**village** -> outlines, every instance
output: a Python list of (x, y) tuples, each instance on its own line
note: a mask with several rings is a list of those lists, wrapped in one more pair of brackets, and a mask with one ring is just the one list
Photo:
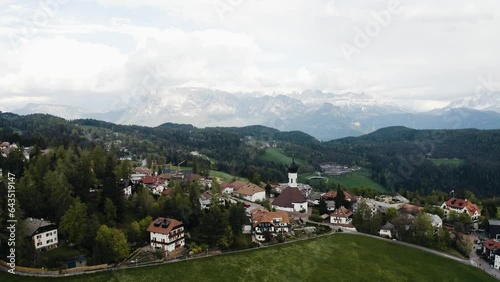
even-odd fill
[[(466, 199), (451, 197), (439, 206), (433, 207), (433, 213), (424, 211), (424, 207), (412, 204), (409, 200), (399, 194), (387, 195), (379, 195), (373, 198), (364, 198), (339, 189), (326, 192), (315, 191), (311, 185), (297, 182), (299, 167), (293, 160), (287, 170), (288, 182), (271, 184), (263, 182), (259, 184), (238, 180), (227, 182), (211, 177), (207, 177), (177, 168), (163, 168), (157, 172), (145, 167), (133, 167), (129, 179), (122, 179), (118, 182), (124, 198), (128, 198), (137, 192), (137, 187), (145, 187), (153, 197), (170, 197), (174, 190), (170, 183), (177, 181), (197, 184), (202, 190), (198, 199), (201, 209), (208, 210), (217, 205), (240, 203), (244, 206), (247, 219), (242, 228), (242, 233), (251, 235), (254, 247), (278, 243), (331, 232), (369, 232), (356, 229), (356, 214), (362, 217), (357, 219), (367, 223), (375, 218), (385, 220), (376, 232), (378, 236), (392, 240), (404, 240), (408, 234), (417, 232), (416, 222), (422, 219), (431, 224), (433, 230), (429, 236), (440, 236), (443, 230), (450, 232), (454, 230), (452, 218), (468, 223), (467, 228), (453, 234), (461, 239), (472, 238), (475, 245), (470, 262), (479, 267), (486, 266), (498, 270), (500, 266), (500, 220), (489, 220), (489, 232), (478, 231), (480, 211), (477, 205)], [(220, 250), (208, 250), (207, 246), (188, 245), (185, 240), (191, 237), (181, 220), (165, 216), (160, 216), (152, 220), (144, 231), (148, 233), (148, 244), (135, 250), (121, 265), (136, 265), (200, 255), (219, 253)], [(58, 226), (42, 218), (25, 218), (27, 237), (31, 238), (36, 252), (46, 252), (56, 248), (60, 245)], [(66, 273), (79, 271), (87, 265), (85, 256), (81, 255), (66, 261)], [(19, 148), (14, 144), (3, 142), (0, 146), (1, 153), (7, 156), (10, 150)], [(89, 193), (99, 193), (100, 187), (90, 187)], [(24, 156), (29, 159), (29, 148), (24, 148)], [(45, 150), (41, 154), (47, 154), (51, 150)], [(337, 165), (335, 169), (345, 169)], [(332, 167), (326, 166), (331, 173)]]

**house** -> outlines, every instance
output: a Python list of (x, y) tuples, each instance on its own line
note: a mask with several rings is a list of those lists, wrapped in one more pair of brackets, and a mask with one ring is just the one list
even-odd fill
[(391, 238), (391, 240), (394, 236), (395, 231), (394, 227), (395, 227), (394, 225), (388, 222), (383, 226), (382, 226), (379, 232), (379, 235), (382, 237)]
[(489, 259), (497, 259), (494, 257), (496, 251), (500, 250), (500, 241), (499, 241), (495, 239), (488, 239), (483, 243), (483, 247), (482, 250), (484, 255)]
[(330, 223), (334, 224), (343, 225), (350, 225), (352, 221), (351, 216), (352, 216), (352, 212), (346, 208), (342, 206), (341, 207), (335, 210), (330, 216)]
[(58, 231), (56, 226), (52, 223), (43, 219), (28, 218), (24, 221), (26, 226), (26, 231), (25, 235), (32, 238), (34, 245), (36, 250), (44, 251), (50, 249), (58, 247)]
[(255, 208), (251, 212), (252, 231), (257, 241), (264, 241), (268, 240), (272, 237), (276, 236), (280, 234), (288, 233), (290, 229), (290, 222), (289, 217), (287, 213), (282, 211), (270, 212), (263, 208)]
[(120, 188), (121, 186), (125, 197), (128, 197), (132, 195), (132, 181), (129, 179), (121, 179), (118, 184)]
[(418, 206), (406, 203), (405, 203), (403, 204), (402, 204), (399, 210), (398, 209), (399, 213), (406, 214), (410, 214), (415, 215), (417, 214), (425, 208)]
[(471, 218), (472, 223), (473, 222), (477, 222), (479, 219), (480, 214), (479, 209), (477, 205), (471, 202), (466, 199), (450, 198), (450, 199), (442, 204), (441, 207), (444, 211), (445, 216), (447, 219), (451, 211), (453, 211), (457, 213), (464, 213), (468, 214)]
[(235, 181), (233, 182), (224, 182), (220, 184), (222, 194), (223, 193), (228, 194), (232, 194), (232, 193), (248, 183), (249, 182), (239, 181)]
[(152, 248), (159, 249), (163, 251), (167, 255), (171, 252), (178, 250), (184, 247), (185, 243), (184, 234), (184, 227), (182, 222), (171, 218), (157, 217), (149, 226), (146, 231), (150, 233), (150, 244)]
[(307, 212), (308, 207), (307, 200), (297, 188), (290, 187), (287, 189), (277, 197), (273, 200), (272, 205), (275, 209), (280, 210), (291, 212)]
[(234, 196), (237, 196), (242, 198), (246, 200), (254, 202), (258, 200), (260, 201), (265, 199), (265, 190), (259, 186), (255, 184), (251, 183), (246, 183), (246, 184), (240, 187), (236, 190), (233, 193)]
[[(334, 200), (337, 195), (337, 191), (335, 190), (331, 190), (333, 191), (329, 191), (323, 194), (322, 196), (324, 200)], [(345, 191), (343, 191), (346, 200), (352, 203), (357, 201), (358, 199), (358, 197), (351, 194)]]
[(332, 212), (335, 210), (335, 201), (325, 201), (327, 207), (327, 211)]
[(407, 204), (411, 202), (406, 198), (400, 195), (401, 194), (396, 194), (398, 195), (392, 197), (393, 201), (395, 202), (399, 202), (405, 204)]
[(200, 195), (199, 202), (200, 200), (201, 209), (206, 209), (210, 206), (212, 199), (212, 194), (210, 190), (208, 190), (204, 192)]
[(389, 208), (393, 208), (397, 210), (398, 210), (401, 208), (402, 204), (395, 204), (378, 201), (373, 201), (377, 208), (377, 210), (383, 214), (385, 214)]
[(306, 197), (310, 206), (318, 206), (322, 195), (321, 194), (320, 192), (312, 192), (307, 196), (309, 197)]
[(435, 214), (425, 213), (430, 217), (432, 225), (435, 228), (441, 228), (443, 226), (443, 222), (441, 218), (437, 215)]

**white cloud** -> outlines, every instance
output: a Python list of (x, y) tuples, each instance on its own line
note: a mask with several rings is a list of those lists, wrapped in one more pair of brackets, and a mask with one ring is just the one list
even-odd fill
[(229, 6), (221, 18), (212, 0), (174, 1), (152, 1), (115, 0), (75, 1), (67, 4), (35, 35), (13, 50), (5, 38), (22, 30), (24, 18), (38, 9), (37, 5), (19, 5), (9, 2), (0, 14), (0, 52), (5, 55), (0, 57), (0, 98), (10, 95), (44, 96), (46, 100), (56, 99), (63, 93), (97, 93), (114, 97), (118, 94), (132, 95), (134, 89), (147, 83), (156, 87), (197, 86), (233, 91), (289, 92), (316, 89), (340, 92), (365, 92), (406, 101), (410, 96), (415, 102), (410, 104), (428, 107), (473, 93), (477, 83), (477, 77), (489, 75), (500, 76), (499, 61), (500, 38), (494, 36), (500, 23), (499, 5), (497, 1), (413, 1), (401, 0), (402, 12), (392, 16), (390, 23), (348, 62), (338, 47), (344, 42), (352, 43), (356, 35), (356, 28), (363, 29), (368, 22), (373, 20), (373, 13), (387, 8), (389, 0), (366, 1), (330, 0), (308, 1), (219, 0)]

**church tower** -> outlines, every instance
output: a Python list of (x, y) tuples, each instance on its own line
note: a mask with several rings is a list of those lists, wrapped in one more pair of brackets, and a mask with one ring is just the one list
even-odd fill
[(297, 186), (297, 177), (298, 167), (293, 158), (292, 161), (292, 162), (288, 169), (288, 186), (291, 187), (296, 188)]

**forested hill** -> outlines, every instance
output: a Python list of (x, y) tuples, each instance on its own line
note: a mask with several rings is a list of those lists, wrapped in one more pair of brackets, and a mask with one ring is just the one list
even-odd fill
[(481, 196), (500, 196), (500, 130), (482, 130), (472, 129), (450, 130), (416, 130), (403, 127), (388, 127), (357, 138), (344, 138), (324, 143), (324, 151), (335, 156), (342, 161), (349, 161), (354, 160), (372, 168), (372, 178), (381, 184), (393, 190), (404, 188), (414, 191), (419, 189), (424, 195), (435, 189), (445, 191), (467, 189)]
[[(62, 146), (66, 148), (72, 147), (89, 148), (99, 145), (116, 153), (117, 157), (130, 155), (135, 159), (147, 159), (159, 164), (171, 163), (175, 165), (184, 160), (184, 165), (222, 171), (235, 175), (275, 182), (286, 180), (286, 164), (263, 157), (269, 147), (278, 147), (285, 155), (302, 160), (301, 173), (317, 171), (321, 162), (332, 162), (349, 165), (357, 165), (371, 170), (371, 178), (389, 190), (398, 191), (406, 190), (417, 191), (423, 195), (429, 194), (432, 190), (449, 191), (453, 189), (457, 191), (468, 190), (481, 197), (500, 196), (500, 130), (480, 130), (472, 129), (450, 130), (415, 130), (403, 127), (384, 128), (363, 136), (339, 139), (323, 143), (303, 132), (285, 132), (262, 126), (197, 128), (191, 125), (166, 123), (154, 128), (141, 126), (121, 125), (90, 119), (69, 121), (49, 115), (38, 114), (23, 116), (7, 113), (0, 113), (0, 141), (16, 142), (24, 146), (38, 145), (41, 149)], [(198, 151), (203, 157), (191, 155), (191, 151)]]

